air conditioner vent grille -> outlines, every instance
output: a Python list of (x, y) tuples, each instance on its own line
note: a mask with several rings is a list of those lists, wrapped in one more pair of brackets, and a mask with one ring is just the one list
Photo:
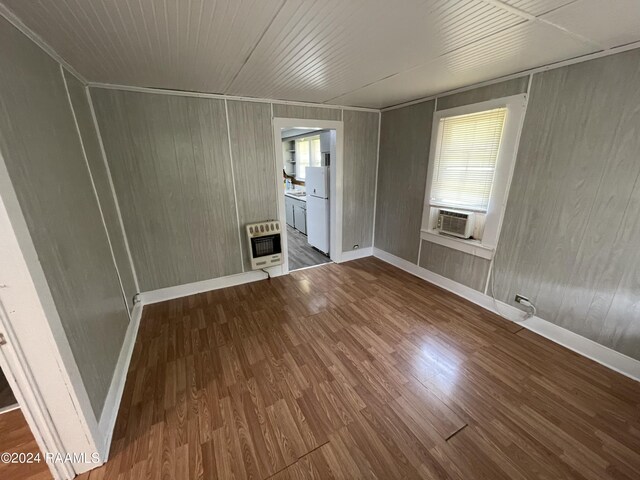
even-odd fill
[(475, 218), (474, 213), (446, 210), (440, 210), (438, 215), (437, 230), (441, 233), (455, 236), (463, 238), (471, 238), (473, 231)]
[(456, 216), (447, 215), (443, 215), (442, 229), (449, 232), (458, 234), (462, 235), (465, 233), (466, 223), (467, 219)]

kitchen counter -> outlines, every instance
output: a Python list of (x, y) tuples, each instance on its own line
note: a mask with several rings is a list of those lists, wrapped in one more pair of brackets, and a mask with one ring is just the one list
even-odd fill
[(307, 193), (298, 191), (299, 192), (293, 191), (285, 191), (285, 197), (287, 197), (306, 202), (306, 194)]

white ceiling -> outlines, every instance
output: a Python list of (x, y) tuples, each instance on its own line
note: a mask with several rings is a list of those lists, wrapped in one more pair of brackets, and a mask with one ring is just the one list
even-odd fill
[(105, 83), (380, 108), (544, 65), (640, 41), (640, 0), (177, 0), (0, 0), (21, 20), (89, 81)]

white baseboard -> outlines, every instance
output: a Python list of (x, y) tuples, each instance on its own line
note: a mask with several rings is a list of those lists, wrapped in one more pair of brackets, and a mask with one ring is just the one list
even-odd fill
[(141, 318), (143, 307), (143, 303), (136, 303), (132, 311), (131, 320), (127, 329), (116, 367), (98, 425), (100, 436), (102, 442), (99, 453), (103, 462), (108, 459), (109, 451), (122, 396), (123, 394), (129, 367)]
[(20, 408), (20, 406), (18, 403), (14, 403), (14, 404), (0, 408), (0, 414), (2, 414), (10, 412), (16, 410)]
[[(266, 279), (268, 276), (265, 272), (258, 270), (228, 276), (160, 289), (141, 293), (140, 298), (141, 302), (146, 305), (214, 290), (253, 282)], [(282, 266), (268, 268), (270, 275), (274, 277), (282, 275)]]
[(366, 257), (373, 255), (373, 247), (366, 247), (358, 249), (341, 253), (340, 260), (341, 263)]
[(632, 358), (538, 317), (534, 317), (524, 320), (524, 313), (517, 308), (502, 302), (495, 300), (491, 297), (452, 280), (432, 272), (417, 265), (374, 247), (373, 255), (378, 258), (401, 269), (466, 299), (511, 321), (518, 323), (524, 327), (546, 338), (630, 378), (640, 382), (640, 361)]

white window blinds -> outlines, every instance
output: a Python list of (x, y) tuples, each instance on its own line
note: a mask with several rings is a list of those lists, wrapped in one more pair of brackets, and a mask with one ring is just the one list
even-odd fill
[(507, 108), (498, 108), (482, 112), (442, 118), (439, 123), (439, 130), (430, 200), (431, 206), (451, 207), (481, 212), (487, 212)]

